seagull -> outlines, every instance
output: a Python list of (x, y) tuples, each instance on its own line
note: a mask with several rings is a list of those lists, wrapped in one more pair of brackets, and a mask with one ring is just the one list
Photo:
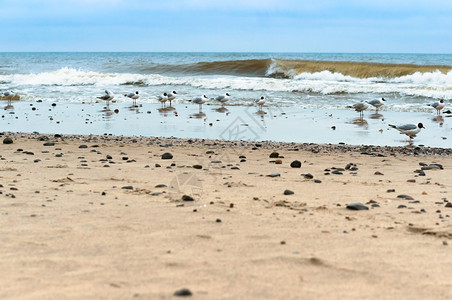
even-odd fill
[(365, 103), (361, 102), (362, 103), (357, 103), (352, 105), (351, 108), (356, 109), (354, 110), (360, 113), (360, 117), (362, 120), (363, 116), (363, 111), (367, 109), (368, 107), (369, 106)]
[(198, 97), (192, 100), (193, 101), (191, 102), (199, 105), (199, 111), (201, 114), (202, 110), (202, 104), (204, 104), (208, 98), (207, 99), (206, 95), (201, 96), (203, 97)]
[(105, 94), (96, 98), (103, 100), (104, 100), (108, 103), (105, 105), (109, 106), (109, 101), (113, 100), (114, 99), (114, 95), (111, 91), (107, 90), (105, 90)]
[(387, 101), (383, 98), (376, 100), (367, 101), (365, 102), (375, 107), (376, 108), (376, 112), (378, 112), (379, 108), (384, 105), (384, 101)]
[(265, 103), (265, 98), (266, 97), (262, 96), (261, 97), (255, 100), (254, 102), (259, 106), (259, 110), (262, 111), (263, 106)]
[(223, 108), (225, 104), (229, 99), (230, 95), (231, 94), (226, 93), (224, 95), (216, 97), (215, 100), (219, 101), (222, 105)]
[(139, 97), (139, 92), (137, 91), (134, 93), (132, 93), (124, 94), (124, 96), (129, 98), (133, 100), (133, 105), (131, 106), (135, 107), (138, 105), (136, 105), (136, 101)]
[(176, 93), (177, 95), (176, 91), (172, 90), (174, 91), (167, 93), (169, 104), (170, 102), (170, 108), (171, 106), (171, 101), (173, 101), (176, 97)]
[(440, 111), (444, 108), (444, 105), (445, 107), (444, 100), (443, 99), (439, 100), (439, 101), (432, 104), (428, 104), (428, 106), (430, 106), (436, 109), (437, 113), (437, 115), (440, 115)]
[(166, 92), (164, 93), (158, 97), (158, 99), (162, 104), (163, 108), (164, 107), (166, 102), (168, 99), (168, 95)]
[(397, 125), (388, 124), (389, 126), (398, 130), (402, 133), (406, 135), (411, 139), (418, 133), (419, 133), (422, 128), (425, 128), (422, 123), (418, 123), (418, 125), (412, 124)]
[(11, 105), (11, 102), (14, 96), (16, 96), (16, 93), (13, 91), (7, 91), (3, 93), (3, 97), (7, 100), (8, 100), (8, 105)]

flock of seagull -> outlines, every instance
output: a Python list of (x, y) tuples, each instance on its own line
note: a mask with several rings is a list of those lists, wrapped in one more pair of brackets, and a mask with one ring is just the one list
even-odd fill
[[(377, 114), (381, 106), (383, 106), (386, 100), (383, 98), (357, 103), (347, 107), (352, 108), (360, 114), (360, 119), (362, 120), (365, 110), (371, 105), (375, 107)], [(425, 128), (422, 123), (416, 124), (409, 124), (397, 125), (387, 124), (391, 127), (406, 135), (412, 140), (421, 129)], [(169, 107), (172, 108), (172, 101), (176, 99), (177, 93), (175, 90), (169, 92), (165, 92), (157, 97), (158, 101), (162, 104), (162, 108), (166, 108), (166, 102), (169, 101)], [(114, 99), (115, 95), (110, 90), (105, 90), (104, 94), (96, 98), (106, 101), (107, 108), (109, 106), (109, 102)], [(10, 107), (12, 100), (16, 98), (18, 94), (13, 91), (7, 91), (0, 94), (3, 100), (7, 100)], [(202, 105), (209, 100), (206, 95), (200, 96), (188, 101), (199, 105), (199, 112), (202, 113)], [(443, 99), (428, 105), (434, 108), (439, 116), (442, 109), (446, 106)], [(212, 99), (213, 99), (220, 103), (223, 109), (226, 102), (231, 98), (229, 92)], [(137, 100), (140, 96), (138, 91), (130, 93), (124, 94), (124, 96), (130, 98), (133, 102), (132, 107), (137, 107)], [(260, 98), (254, 100), (254, 102), (259, 108), (259, 112), (261, 112), (266, 101), (265, 97), (261, 96)]]
[[(172, 107), (172, 101), (176, 99), (177, 92), (173, 90), (173, 91), (169, 92), (165, 92), (157, 97), (158, 101), (162, 104), (162, 108), (166, 108), (166, 102), (169, 101), (169, 107)], [(199, 112), (202, 113), (202, 105), (210, 99), (205, 95), (203, 95), (188, 101), (199, 105)], [(109, 101), (113, 100), (115, 96), (111, 91), (105, 90), (104, 94), (96, 98), (107, 101), (107, 106), (109, 105)], [(220, 103), (223, 108), (225, 104), (230, 98), (230, 93), (226, 93), (217, 97), (213, 99)], [(136, 101), (139, 97), (139, 92), (137, 91), (134, 93), (128, 93), (123, 95), (133, 100), (133, 106), (136, 107)], [(259, 111), (263, 111), (262, 110), (265, 103), (265, 96), (260, 97), (253, 102), (259, 106)]]
[[(388, 124), (390, 127), (395, 129), (406, 135), (410, 138), (410, 142), (417, 134), (422, 129), (426, 127), (421, 123), (416, 124), (408, 124), (398, 125)], [(368, 108), (368, 104), (375, 106), (377, 114), (381, 106), (383, 106), (386, 100), (383, 98), (373, 100), (357, 103), (347, 107), (352, 108), (356, 111), (360, 113), (360, 118), (363, 119), (364, 111)], [(438, 116), (441, 114), (441, 110), (446, 106), (443, 99), (438, 101), (431, 104), (426, 105), (433, 107), (436, 111)]]

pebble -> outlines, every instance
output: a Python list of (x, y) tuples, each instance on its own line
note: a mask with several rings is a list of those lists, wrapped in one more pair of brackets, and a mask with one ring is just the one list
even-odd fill
[(191, 291), (189, 289), (185, 288), (184, 288), (182, 289), (181, 289), (175, 292), (174, 293), (173, 295), (177, 297), (191, 297), (193, 295)]
[(267, 175), (267, 177), (280, 177), (280, 174), (278, 173), (274, 173)]
[(413, 200), (415, 199), (411, 196), (405, 194), (401, 194), (396, 197), (399, 198), (407, 200)]
[(194, 167), (192, 168), (197, 169), (202, 169), (203, 168), (202, 165), (197, 164), (192, 166)]
[(377, 171), (373, 174), (376, 175), (384, 175), (384, 174), (378, 171)]
[(87, 148), (89, 147), (86, 145), (80, 145), (78, 148), (82, 149)]
[(163, 154), (162, 155), (161, 159), (172, 159), (173, 157), (173, 155), (171, 153), (167, 152)]
[(279, 157), (279, 153), (277, 152), (272, 152), (269, 157), (272, 158), (278, 158)]
[(292, 195), (295, 193), (292, 191), (287, 189), (284, 191), (284, 195)]
[(369, 208), (363, 204), (361, 203), (351, 203), (346, 206), (347, 209), (352, 210), (368, 210)]
[(452, 208), (452, 202), (447, 202), (449, 203), (446, 203), (445, 207)]
[(407, 208), (407, 206), (405, 205), (400, 205), (396, 208), (400, 209)]
[(53, 146), (56, 144), (53, 142), (47, 142), (42, 145), (44, 146)]
[(3, 144), (12, 144), (13, 143), (13, 139), (9, 137), (7, 137), (3, 140)]
[(278, 159), (276, 161), (275, 159), (275, 164), (282, 164), (282, 160)]
[(163, 184), (159, 184), (154, 187), (156, 188), (164, 188), (168, 186), (164, 184)]
[(290, 165), (290, 167), (295, 168), (301, 168), (301, 162), (297, 160), (294, 160)]
[(185, 201), (194, 201), (194, 198), (188, 195), (183, 194), (185, 195), (182, 196), (182, 200)]
[(133, 190), (133, 186), (123, 186), (122, 189)]
[(312, 174), (308, 173), (306, 174), (300, 174), (306, 179), (313, 179), (314, 176)]

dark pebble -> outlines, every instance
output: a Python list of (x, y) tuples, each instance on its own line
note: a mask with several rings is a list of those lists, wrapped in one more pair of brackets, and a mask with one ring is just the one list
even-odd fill
[(161, 165), (157, 163), (156, 162), (155, 167), (157, 167), (157, 168), (161, 167)]
[(13, 143), (13, 139), (9, 137), (7, 137), (3, 140), (3, 144), (12, 144)]
[(47, 142), (42, 145), (44, 146), (53, 146), (56, 144), (53, 142)]
[(447, 202), (449, 203), (446, 203), (445, 207), (452, 208), (452, 202)]
[(193, 165), (193, 168), (196, 169), (202, 169), (203, 168), (202, 165), (200, 165), (196, 164), (198, 165)]
[(318, 179), (315, 179), (314, 182), (317, 183), (322, 183), (322, 181)]
[(192, 292), (188, 289), (186, 288), (182, 288), (184, 289), (181, 289), (175, 292), (174, 293), (173, 295), (177, 297), (188, 297), (192, 296)]
[(407, 208), (407, 206), (405, 205), (400, 205), (396, 208), (400, 209)]
[(279, 153), (277, 152), (272, 152), (269, 157), (272, 158), (278, 158), (279, 157)]
[(217, 224), (218, 223), (221, 223), (222, 221), (222, 220), (218, 218), (219, 219), (216, 219)]
[(395, 192), (395, 189), (389, 189), (385, 192), (390, 193)]
[(156, 188), (164, 188), (168, 186), (164, 184), (163, 184), (159, 184), (154, 187)]
[(301, 162), (297, 160), (293, 161), (290, 165), (290, 167), (295, 168), (301, 168)]
[(350, 210), (368, 210), (369, 208), (363, 204), (361, 203), (350, 203), (352, 204), (348, 204), (346, 208)]
[(163, 154), (161, 158), (164, 159), (172, 159), (173, 157), (173, 155), (171, 153), (167, 152)]
[(287, 189), (284, 191), (284, 195), (292, 195), (295, 193), (292, 191)]
[(415, 199), (411, 196), (405, 194), (401, 194), (396, 197), (399, 198), (407, 200), (413, 200)]
[(194, 198), (188, 195), (183, 194), (185, 195), (182, 196), (182, 200), (185, 201), (194, 201)]
[(123, 186), (122, 189), (124, 189), (133, 190), (133, 186)]
[(83, 149), (81, 148), (88, 148), (88, 146), (86, 145), (81, 145), (77, 148)]
[(305, 174), (300, 174), (306, 179), (313, 179), (313, 175), (309, 173)]

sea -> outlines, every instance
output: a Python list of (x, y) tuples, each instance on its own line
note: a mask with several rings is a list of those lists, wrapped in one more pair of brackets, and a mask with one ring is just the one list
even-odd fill
[(231, 95), (228, 104), (232, 106), (253, 106), (253, 100), (265, 95), (267, 106), (333, 110), (344, 109), (353, 103), (382, 98), (387, 99), (381, 111), (404, 111), (413, 112), (432, 111), (427, 104), (440, 100), (452, 101), (452, 54), (390, 54), (348, 53), (102, 53), (69, 52), (25, 53), (0, 53), (0, 92), (11, 90), (19, 94), (21, 100), (68, 103), (95, 103), (106, 89), (115, 93), (115, 101), (120, 103), (130, 101), (124, 94), (139, 91), (141, 103), (158, 103), (158, 97), (165, 91), (177, 91), (176, 103), (186, 103), (193, 98), (205, 95), (212, 99), (227, 92)]

